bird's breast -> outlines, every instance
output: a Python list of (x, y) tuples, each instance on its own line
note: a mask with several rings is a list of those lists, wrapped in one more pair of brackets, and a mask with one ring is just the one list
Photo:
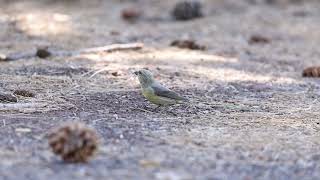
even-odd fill
[(146, 99), (155, 104), (160, 105), (166, 105), (175, 104), (176, 102), (177, 101), (164, 97), (157, 96), (154, 92), (155, 91), (151, 88), (143, 88), (142, 91), (143, 94)]

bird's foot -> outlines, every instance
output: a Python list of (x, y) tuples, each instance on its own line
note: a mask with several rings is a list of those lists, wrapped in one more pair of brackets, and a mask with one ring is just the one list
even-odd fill
[(160, 110), (158, 109), (162, 106), (160, 105), (157, 106), (157, 107), (152, 110), (155, 111)]

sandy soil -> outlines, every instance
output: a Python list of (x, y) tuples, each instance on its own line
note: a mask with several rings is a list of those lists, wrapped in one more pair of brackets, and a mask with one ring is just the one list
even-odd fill
[[(146, 46), (141, 50), (109, 53), (89, 54), (73, 57), (32, 58), (9, 62), (0, 62), (0, 92), (11, 93), (19, 88), (35, 92), (35, 98), (18, 96), (18, 103), (0, 103), (0, 180), (22, 179), (39, 180), (50, 179), (226, 179), (318, 179), (320, 175), (320, 126), (319, 79), (301, 78), (302, 68), (313, 65), (319, 65), (320, 19), (320, 3), (288, 4), (284, 3), (269, 5), (241, 1), (203, 0), (205, 17), (196, 20), (181, 22), (172, 20), (169, 13), (175, 1), (149, 0), (131, 1), (107, 0), (109, 1), (38, 3), (29, 2), (0, 3), (0, 54), (32, 50), (39, 46), (47, 46), (58, 49), (70, 50), (118, 43), (143, 42)], [(101, 137), (101, 143), (98, 155), (87, 164), (65, 164), (57, 157), (53, 155), (48, 147), (46, 136), (50, 129), (68, 121), (82, 121), (95, 128)], [(131, 72), (141, 68), (149, 68), (162, 83), (191, 99), (191, 103), (154, 110), (155, 106), (148, 103), (141, 95), (138, 82)], [(204, 52), (180, 49), (168, 46), (175, 39), (194, 39), (200, 44), (209, 47)], [(122, 20), (119, 12), (128, 6), (144, 10), (142, 18), (133, 23)], [(271, 40), (267, 43), (248, 44), (248, 39), (256, 33)], [(91, 76), (97, 71), (102, 69), (101, 73)]]

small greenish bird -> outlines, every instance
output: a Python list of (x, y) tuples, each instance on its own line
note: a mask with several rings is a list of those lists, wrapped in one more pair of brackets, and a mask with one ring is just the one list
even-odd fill
[(134, 74), (137, 75), (142, 89), (142, 93), (146, 99), (150, 101), (150, 102), (160, 106), (165, 105), (163, 106), (171, 105), (179, 103), (183, 101), (187, 101), (187, 99), (181, 96), (169, 89), (165, 87), (155, 80), (151, 72), (145, 69), (144, 69), (134, 72)]

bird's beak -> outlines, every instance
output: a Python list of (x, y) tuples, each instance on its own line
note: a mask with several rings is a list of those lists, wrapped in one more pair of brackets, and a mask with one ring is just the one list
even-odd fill
[(136, 74), (134, 75), (138, 75), (138, 71), (136, 71), (132, 73)]

